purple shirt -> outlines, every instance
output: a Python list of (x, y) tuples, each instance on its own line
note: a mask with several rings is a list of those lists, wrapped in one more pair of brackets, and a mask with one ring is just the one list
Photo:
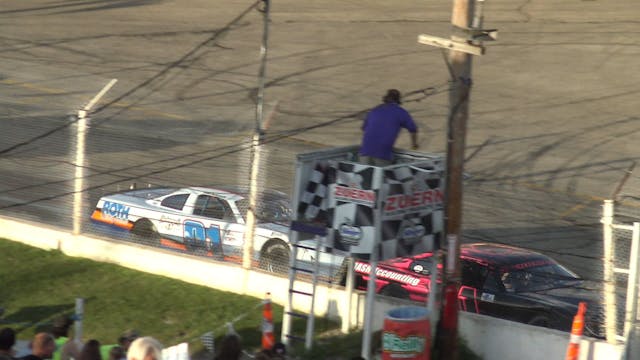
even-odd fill
[(401, 128), (406, 128), (409, 132), (413, 133), (417, 132), (417, 127), (409, 113), (396, 103), (380, 104), (368, 113), (362, 127), (364, 132), (360, 150), (360, 155), (367, 156), (388, 160), (392, 160), (393, 156), (392, 150), (397, 137)]

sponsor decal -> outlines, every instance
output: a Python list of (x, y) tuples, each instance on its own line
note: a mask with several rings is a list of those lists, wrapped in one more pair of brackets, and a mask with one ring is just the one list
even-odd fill
[[(417, 286), (420, 282), (420, 279), (414, 276), (397, 272), (382, 268), (376, 266), (376, 277), (380, 279), (384, 279), (391, 280), (413, 286)], [(354, 266), (354, 270), (359, 273), (367, 275), (371, 273), (371, 265), (367, 263), (357, 261)]]
[(337, 201), (349, 202), (367, 206), (372, 207), (375, 205), (376, 197), (374, 190), (366, 190), (336, 185), (334, 191), (334, 196)]
[(127, 220), (130, 209), (130, 207), (125, 205), (109, 201), (104, 201), (102, 209), (103, 214), (114, 218), (123, 220)]
[(411, 335), (406, 337), (399, 336), (395, 333), (388, 332), (384, 332), (382, 337), (383, 345), (383, 349), (385, 352), (415, 354), (422, 354), (425, 350), (426, 340), (424, 336)]
[(401, 235), (403, 239), (411, 240), (412, 239), (418, 239), (422, 237), (425, 233), (425, 227), (421, 225), (416, 225), (418, 226), (404, 228)]
[(482, 293), (481, 298), (482, 301), (490, 302), (494, 302), (495, 296), (494, 294), (488, 293)]
[(362, 236), (362, 231), (359, 227), (346, 224), (342, 224), (339, 228), (339, 233), (341, 237), (342, 242), (348, 245), (358, 245), (360, 240)]
[(422, 191), (418, 191), (407, 195), (403, 194), (391, 195), (385, 199), (384, 213), (387, 216), (404, 214), (430, 207), (434, 208), (443, 206), (444, 196), (442, 189), (437, 188), (435, 189), (429, 189)]

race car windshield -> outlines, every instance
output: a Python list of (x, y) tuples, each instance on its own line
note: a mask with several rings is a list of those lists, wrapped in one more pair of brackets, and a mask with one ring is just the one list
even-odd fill
[(527, 268), (528, 269), (506, 271), (501, 274), (501, 279), (506, 291), (515, 293), (528, 292), (534, 292), (547, 290), (575, 285), (575, 283), (582, 280), (569, 270), (557, 264), (549, 264), (542, 266)]
[[(270, 222), (279, 223), (288, 223), (291, 219), (291, 211), (288, 199), (285, 199), (273, 197), (265, 197), (257, 202), (255, 215), (259, 223), (266, 223)], [(242, 214), (243, 218), (246, 220), (247, 211), (249, 207), (249, 202), (246, 198), (238, 201), (237, 205)]]

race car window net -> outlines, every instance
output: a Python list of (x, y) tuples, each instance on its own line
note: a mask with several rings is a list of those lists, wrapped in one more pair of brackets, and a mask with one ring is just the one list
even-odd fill
[(199, 195), (196, 201), (194, 212), (194, 214), (217, 219), (225, 219), (223, 220), (231, 219), (232, 210), (226, 202), (215, 197), (207, 195)]
[[(259, 222), (265, 223), (266, 222), (287, 223), (291, 221), (292, 212), (288, 201), (278, 197), (265, 197), (256, 203), (256, 210), (255, 214)], [(241, 212), (242, 216), (246, 219), (246, 215), (249, 205), (248, 199), (241, 199), (236, 202), (238, 208)]]
[(529, 268), (522, 270), (506, 271), (502, 273), (500, 277), (507, 292), (531, 292), (542, 291), (551, 289), (571, 286), (581, 279), (576, 276), (565, 268), (557, 264), (550, 264), (542, 266)]
[(465, 285), (470, 286), (477, 289), (482, 289), (488, 270), (486, 267), (481, 265), (474, 262), (466, 261), (462, 261), (462, 283)]
[(485, 282), (484, 281), (483, 291), (491, 293), (495, 293), (499, 292), (504, 291), (498, 280), (498, 276), (495, 272), (491, 271), (490, 271), (487, 276)]

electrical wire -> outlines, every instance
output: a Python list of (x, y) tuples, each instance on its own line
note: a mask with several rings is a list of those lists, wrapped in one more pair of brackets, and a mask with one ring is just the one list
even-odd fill
[[(89, 178), (104, 175), (113, 175), (117, 173), (142, 167), (154, 165), (171, 161), (210, 153), (214, 153), (213, 155), (172, 166), (147, 172), (142, 174), (129, 176), (119, 175), (119, 179), (109, 182), (87, 187), (78, 192), (87, 192), (123, 182), (160, 174), (195, 165), (201, 163), (248, 150), (253, 146), (251, 139), (237, 144), (223, 146), (215, 149), (206, 150), (179, 155), (152, 161), (145, 163), (132, 165), (117, 169), (111, 169), (94, 174), (87, 175), (82, 178)], [(359, 121), (361, 116), (367, 113), (371, 108), (357, 111), (326, 121), (312, 125), (288, 130), (267, 135), (263, 138), (262, 145), (273, 143), (289, 138), (308, 131), (329, 126), (339, 122), (346, 122)], [(1, 210), (30, 205), (38, 202), (47, 201), (75, 194), (77, 191), (69, 191), (23, 202), (0, 206)], [(405, 96), (409, 97), (421, 94), (420, 99), (410, 99), (404, 102), (421, 101), (426, 98), (444, 92), (432, 87), (425, 88), (407, 92)], [(74, 178), (66, 180), (61, 180), (22, 187), (18, 189), (29, 189), (38, 186), (44, 186), (62, 183), (76, 179)], [(3, 191), (5, 192), (18, 191), (13, 189)]]
[[(228, 32), (232, 27), (252, 10), (258, 6), (264, 0), (256, 0), (232, 20), (219, 30), (205, 40), (201, 42), (177, 60), (172, 62), (156, 74), (117, 97), (95, 109), (91, 114), (96, 114), (101, 112), (135, 93), (139, 90), (148, 86), (165, 75), (173, 69), (178, 67), (190, 58), (202, 48), (211, 42), (216, 40), (220, 37)], [(76, 123), (80, 119), (76, 118), (64, 124), (29, 139), (0, 150), (0, 155), (5, 155), (19, 148), (23, 147), (50, 136)], [(132, 104), (127, 107), (134, 106)]]

